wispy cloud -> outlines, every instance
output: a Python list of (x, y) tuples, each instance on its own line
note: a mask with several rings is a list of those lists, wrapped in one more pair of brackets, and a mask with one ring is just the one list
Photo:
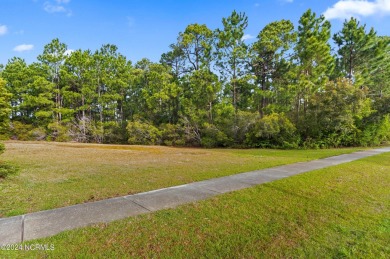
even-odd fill
[(390, 15), (390, 0), (377, 0), (373, 1), (363, 0), (340, 0), (331, 7), (324, 12), (324, 16), (329, 20), (334, 19), (348, 19), (352, 17), (358, 18), (362, 16), (364, 17), (378, 15)]
[(254, 39), (256, 37), (250, 34), (245, 34), (242, 38), (243, 41), (250, 40), (250, 39)]
[(43, 7), (46, 12), (51, 13), (65, 13), (67, 16), (71, 16), (72, 14), (72, 10), (64, 6), (66, 5), (71, 1), (69, 0), (55, 0), (55, 2), (48, 1), (44, 3)]
[(17, 35), (23, 35), (24, 34), (24, 30), (18, 30), (20, 31), (15, 31), (14, 34)]
[(8, 31), (8, 27), (5, 25), (0, 25), (0, 36), (5, 35)]
[(132, 28), (133, 26), (134, 28), (135, 23), (135, 19), (133, 17), (129, 16), (127, 16), (127, 23), (128, 27)]
[(288, 3), (293, 3), (294, 0), (277, 0), (283, 4)]
[(65, 7), (64, 7), (60, 5), (54, 5), (48, 2), (45, 2), (44, 5), (44, 10), (49, 13), (64, 12), (66, 11)]
[(20, 45), (19, 45), (15, 47), (14, 48), (13, 50), (17, 52), (23, 52), (32, 50), (34, 47), (34, 45), (30, 44), (22, 44)]

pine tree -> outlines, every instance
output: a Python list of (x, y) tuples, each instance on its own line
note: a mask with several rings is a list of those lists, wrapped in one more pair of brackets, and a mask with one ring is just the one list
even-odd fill
[(308, 129), (306, 122), (306, 116), (311, 97), (318, 92), (323, 90), (334, 68), (334, 59), (331, 53), (331, 49), (329, 44), (331, 24), (325, 20), (325, 16), (316, 17), (316, 14), (309, 9), (302, 16), (299, 21), (298, 32), (297, 31), (298, 39), (295, 48), (295, 59), (296, 65), (295, 69), (296, 77), (296, 82), (292, 84), (293, 90), (295, 93), (294, 121), (298, 128), (302, 133), (304, 138), (307, 137), (306, 133)]
[[(6, 86), (6, 82), (4, 79), (0, 78), (0, 134), (4, 134), (9, 129), (9, 125), (11, 110), (11, 105), (10, 103), (12, 94), (7, 91)], [(2, 149), (1, 151), (0, 149), (0, 155), (1, 153)]]

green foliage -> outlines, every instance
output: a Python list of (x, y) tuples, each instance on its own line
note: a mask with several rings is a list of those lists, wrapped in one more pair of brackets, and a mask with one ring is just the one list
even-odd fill
[[(28, 91), (27, 87), (30, 82), (31, 84), (32, 70), (27, 65), (23, 59), (19, 58), (11, 58), (1, 74), (6, 81), (6, 88), (12, 95), (10, 102), (12, 108), (11, 115), (14, 120), (22, 121), (26, 123), (31, 122), (30, 115), (32, 111), (27, 109), (23, 107), (24, 98), (23, 98)], [(35, 72), (39, 72), (37, 69)]]
[(31, 124), (27, 124), (17, 121), (15, 121), (11, 123), (10, 128), (10, 134), (12, 139), (27, 141), (28, 140), (32, 140), (36, 141), (45, 140), (47, 137), (47, 131), (45, 128), (39, 127), (35, 127), (35, 126)]
[(48, 124), (49, 135), (47, 139), (47, 140), (51, 141), (62, 142), (70, 141), (71, 140), (69, 134), (69, 129), (68, 125), (63, 124), (55, 122)]
[(222, 147), (230, 146), (232, 144), (232, 140), (223, 132), (216, 127), (215, 125), (207, 123), (204, 123), (204, 124), (201, 131), (202, 133), (201, 144), (202, 146), (207, 148)]
[(374, 42), (376, 34), (373, 28), (367, 34), (365, 30), (365, 25), (360, 25), (359, 21), (355, 18), (351, 18), (350, 20), (344, 22), (342, 30), (334, 35), (333, 38), (335, 42), (339, 47), (338, 54), (339, 56), (337, 65), (339, 66), (339, 72), (344, 76), (352, 80), (357, 76), (362, 74), (367, 63), (375, 52), (373, 48), (375, 47)]
[(251, 50), (251, 66), (256, 78), (256, 83), (260, 86), (255, 92), (255, 97), (257, 105), (257, 109), (260, 114), (264, 115), (272, 104), (277, 102), (284, 98), (283, 93), (283, 84), (281, 84), (286, 76), (285, 69), (287, 57), (284, 54), (290, 49), (292, 44), (296, 41), (296, 34), (294, 31), (294, 26), (291, 21), (281, 20), (282, 21), (273, 22), (265, 26), (264, 28), (257, 37), (258, 41), (253, 44)]
[(315, 93), (312, 97), (309, 104), (309, 111), (305, 122), (307, 129), (306, 134), (306, 138), (316, 139), (321, 142), (321, 147), (329, 147), (348, 146), (353, 145), (356, 141), (355, 137), (356, 127), (356, 121), (363, 117), (369, 103), (365, 102), (365, 91), (353, 85), (349, 79), (340, 79), (335, 82), (330, 81), (325, 86), (323, 91)]
[(161, 133), (158, 128), (157, 128), (148, 122), (143, 122), (139, 120), (128, 122), (127, 129), (129, 137), (128, 142), (130, 144), (136, 144), (153, 145), (160, 144), (161, 140)]
[(6, 163), (0, 161), (0, 180), (8, 177), (9, 176), (14, 175), (18, 172), (18, 168), (10, 164)]
[(1, 78), (0, 79), (0, 134), (4, 133), (9, 127), (9, 118), (11, 111), (11, 106), (10, 102), (11, 98), (12, 95), (8, 92), (5, 86), (6, 86), (6, 82)]
[(16, 173), (16, 170), (12, 167), (6, 164), (0, 163), (0, 180), (5, 178), (8, 177), (8, 176)]
[[(18, 170), (17, 167), (14, 166), (8, 163), (3, 163), (5, 162), (0, 161), (0, 180), (5, 178), (11, 175), (16, 174)], [(2, 143), (0, 143), (0, 156), (5, 150), (5, 145)]]
[(316, 14), (309, 9), (300, 17), (297, 35), (298, 39), (294, 49), (294, 57), (296, 65), (293, 69), (296, 74), (291, 86), (294, 94), (293, 121), (296, 125), (297, 129), (305, 135), (310, 127), (306, 124), (307, 116), (309, 110), (310, 100), (314, 94), (321, 92), (324, 88), (326, 83), (329, 79), (329, 75), (332, 74), (334, 66), (334, 59), (332, 55), (329, 42), (330, 36), (330, 22), (326, 21), (324, 16), (317, 17)]
[(213, 32), (205, 25), (191, 24), (187, 26), (184, 32), (179, 34), (178, 44), (181, 48), (189, 67), (188, 70), (198, 70), (202, 68), (209, 68), (211, 60), (212, 48)]
[(388, 114), (387, 114), (377, 123), (368, 124), (357, 136), (356, 140), (358, 145), (367, 146), (384, 144), (390, 142), (390, 115)]
[(33, 128), (33, 125), (29, 124), (25, 124), (17, 121), (15, 121), (11, 123), (11, 134), (13, 139), (22, 140), (30, 140), (29, 133)]
[(161, 133), (161, 141), (163, 145), (172, 146), (183, 146), (187, 143), (185, 141), (183, 128), (182, 126), (168, 123), (160, 125), (159, 129)]
[(249, 146), (256, 147), (274, 147), (293, 148), (297, 148), (299, 143), (299, 139), (296, 133), (296, 128), (283, 113), (281, 114), (273, 113), (262, 118), (258, 118), (250, 127), (246, 136), (246, 142)]
[[(64, 124), (60, 124), (54, 123), (49, 125), (51, 130), (53, 134), (50, 139), (55, 140), (58, 136), (60, 141), (64, 141), (71, 140), (76, 142), (87, 143), (102, 143), (105, 137), (114, 143), (122, 143), (122, 137), (126, 135), (123, 131), (122, 127), (120, 127), (114, 122), (101, 123), (90, 120), (91, 118), (85, 117), (75, 119), (71, 122)], [(118, 136), (119, 133), (122, 136)]]
[(103, 124), (104, 132), (104, 143), (111, 143), (120, 144), (127, 143), (128, 137), (126, 128), (126, 124), (121, 124), (117, 122), (111, 121), (110, 122), (106, 122)]
[(240, 13), (233, 11), (229, 17), (222, 19), (223, 29), (217, 29), (216, 32), (217, 37), (216, 50), (216, 64), (224, 80), (227, 81), (226, 88), (228, 96), (231, 96), (232, 103), (236, 111), (239, 103), (240, 88), (238, 82), (243, 77), (245, 77), (245, 62), (248, 56), (248, 48), (243, 39), (244, 32), (248, 25), (248, 18), (245, 13)]
[(175, 43), (170, 45), (167, 53), (162, 54), (159, 64), (143, 58), (133, 65), (113, 44), (106, 44), (96, 51), (77, 50), (67, 54), (67, 45), (56, 38), (44, 47), (36, 62), (28, 65), (22, 58), (12, 58), (1, 71), (0, 88), (0, 136), (26, 140), (44, 140), (107, 143), (126, 143), (176, 145), (215, 147), (273, 147), (294, 148), (300, 146), (318, 148), (377, 144), (387, 141), (387, 119), (390, 113), (388, 102), (390, 94), (390, 37), (376, 35), (374, 29), (368, 30), (355, 19), (346, 20), (340, 31), (334, 35), (333, 39), (337, 46), (333, 53), (331, 49), (331, 24), (322, 16), (308, 10), (300, 18), (296, 30), (292, 21), (284, 20), (272, 22), (259, 31), (256, 42), (247, 45), (246, 30), (249, 24), (247, 14), (234, 11), (227, 17), (222, 19), (221, 27), (212, 31), (204, 24), (190, 24), (179, 34)]

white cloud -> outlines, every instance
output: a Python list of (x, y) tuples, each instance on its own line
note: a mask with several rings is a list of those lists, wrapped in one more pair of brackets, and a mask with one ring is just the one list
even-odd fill
[(70, 56), (71, 53), (75, 51), (76, 50), (71, 49), (67, 49), (64, 53), (65, 56)]
[(249, 34), (245, 34), (242, 38), (243, 41), (253, 39), (256, 37), (254, 36)]
[(6, 25), (0, 25), (0, 36), (5, 35), (8, 31), (8, 29)]
[(71, 16), (72, 15), (72, 11), (64, 6), (70, 2), (70, 0), (55, 0), (56, 3), (50, 2), (48, 1), (44, 3), (43, 7), (46, 12), (51, 13), (66, 13), (67, 16)]
[(260, 6), (260, 4), (259, 3), (255, 3), (254, 5), (256, 8)]
[(44, 6), (44, 10), (49, 13), (64, 12), (67, 10), (62, 6), (58, 5), (52, 5), (51, 3), (47, 2), (45, 2)]
[(17, 52), (22, 52), (31, 50), (35, 47), (31, 44), (23, 44), (19, 45), (15, 47), (14, 48), (13, 50)]
[(348, 19), (352, 17), (358, 17), (362, 16), (364, 17), (376, 15), (390, 15), (390, 0), (377, 0), (373, 1), (363, 0), (340, 0), (335, 4), (324, 12), (324, 16), (329, 20), (334, 19)]

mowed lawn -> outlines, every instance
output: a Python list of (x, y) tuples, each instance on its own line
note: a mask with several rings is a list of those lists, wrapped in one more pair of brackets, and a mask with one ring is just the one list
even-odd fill
[(206, 258), (390, 258), (390, 152), (380, 155), (283, 179), (251, 188), (217, 196), (207, 200), (170, 209), (113, 222), (108, 224), (98, 224), (88, 227), (61, 233), (52, 237), (31, 241), (26, 244), (40, 244), (54, 247), (54, 251), (0, 251), (0, 256), (14, 258)]
[(0, 181), (0, 217), (5, 217), (93, 201), (187, 183), (285, 164), (316, 159), (355, 151), (358, 149), (300, 150), (271, 150), (257, 149), (249, 150), (177, 148), (157, 146), (138, 146), (40, 142), (27, 142), (7, 141), (6, 146), (6, 152), (0, 156), (0, 161), (6, 161), (15, 165), (20, 168), (19, 174)]

